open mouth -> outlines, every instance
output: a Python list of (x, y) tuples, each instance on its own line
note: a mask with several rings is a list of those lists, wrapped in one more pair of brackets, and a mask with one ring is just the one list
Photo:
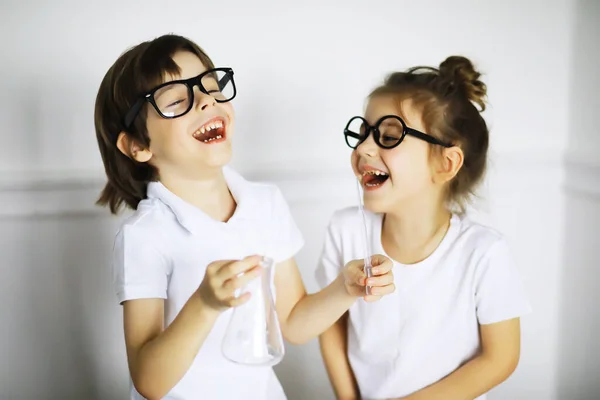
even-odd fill
[(225, 123), (224, 118), (218, 117), (210, 120), (205, 123), (194, 132), (192, 136), (197, 140), (204, 143), (209, 144), (218, 143), (224, 141), (226, 138), (226, 134)]
[(389, 174), (382, 171), (375, 170), (364, 171), (362, 177), (362, 183), (364, 187), (371, 189), (377, 188), (384, 184), (389, 178)]

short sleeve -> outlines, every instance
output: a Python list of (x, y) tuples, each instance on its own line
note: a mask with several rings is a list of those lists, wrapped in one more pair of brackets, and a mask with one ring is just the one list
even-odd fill
[(321, 288), (324, 288), (333, 282), (338, 276), (344, 264), (341, 246), (341, 235), (336, 233), (335, 225), (332, 219), (328, 225), (323, 246), (315, 275), (316, 281)]
[(480, 324), (490, 324), (522, 316), (528, 314), (532, 311), (522, 280), (508, 245), (506, 241), (502, 239), (493, 244), (482, 259), (477, 268), (475, 294), (477, 316)]
[(296, 224), (288, 205), (284, 197), (279, 188), (275, 187), (272, 205), (272, 235), (271, 254), (275, 263), (279, 263), (295, 256), (298, 251), (304, 246), (304, 240), (301, 232)]
[(120, 229), (115, 238), (113, 250), (113, 281), (119, 303), (129, 300), (147, 298), (159, 298), (166, 299), (169, 273), (169, 264), (166, 258), (159, 249), (151, 235), (145, 234), (143, 229), (134, 225), (125, 225)]

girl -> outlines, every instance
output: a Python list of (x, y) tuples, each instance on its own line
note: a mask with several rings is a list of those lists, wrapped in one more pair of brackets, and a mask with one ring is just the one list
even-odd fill
[(325, 331), (365, 292), (365, 284), (373, 286), (372, 296), (364, 296), (366, 300), (374, 300), (394, 290), (390, 261), (381, 256), (374, 257), (378, 271), (367, 281), (360, 261), (349, 262), (333, 283), (319, 293), (308, 296), (293, 258), (304, 242), (278, 187), (249, 182), (226, 166), (230, 159), (235, 120), (231, 101), (236, 95), (233, 69), (216, 67), (202, 49), (188, 39), (174, 35), (166, 35), (138, 45), (120, 56), (104, 77), (96, 99), (95, 120), (97, 139), (109, 180), (98, 202), (109, 207), (115, 214), (123, 204), (136, 211), (123, 222), (115, 238), (113, 264), (115, 289), (124, 311), (124, 330), (129, 368), (132, 381), (131, 398), (164, 399), (284, 399), (285, 395), (271, 368), (239, 365), (226, 360), (220, 351), (232, 308), (248, 301), (249, 293), (236, 298), (235, 291), (261, 273), (259, 265), (262, 255), (274, 259), (276, 266), (274, 284), (277, 294), (276, 308), (284, 338), (293, 343), (303, 343)]
[[(486, 87), (468, 59), (454, 55), (442, 62), (439, 68), (417, 67), (391, 74), (383, 85), (371, 92), (364, 117), (351, 117), (344, 132), (346, 142), (353, 150), (351, 158), (352, 167), (363, 188), (372, 248), (393, 260), (396, 292), (375, 304), (355, 303), (320, 339), (321, 349), (331, 382), (339, 399), (485, 399), (485, 393), (509, 377), (517, 366), (520, 352), (520, 317), (531, 310), (505, 238), (497, 231), (474, 222), (464, 215), (465, 204), (484, 175), (488, 145), (488, 129), (475, 104), (485, 110)], [(329, 225), (317, 277), (324, 287), (335, 280), (341, 264), (361, 256), (361, 222), (356, 216), (356, 208), (335, 212)]]

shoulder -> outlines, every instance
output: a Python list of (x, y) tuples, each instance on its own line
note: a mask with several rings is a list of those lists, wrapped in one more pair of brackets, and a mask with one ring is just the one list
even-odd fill
[(249, 189), (255, 198), (259, 199), (263, 202), (271, 206), (275, 205), (276, 203), (287, 202), (279, 186), (274, 183), (268, 182), (251, 181), (247, 181)]
[(458, 247), (463, 254), (470, 255), (474, 261), (484, 261), (497, 256), (510, 257), (510, 247), (506, 236), (498, 230), (490, 226), (477, 222), (466, 216), (456, 217), (459, 221), (459, 228), (458, 237), (455, 243), (455, 247)]
[[(356, 220), (356, 216), (359, 215), (359, 206), (348, 206), (334, 211), (330, 219), (330, 224), (335, 225), (340, 225), (346, 224), (352, 221)], [(366, 212), (367, 215), (372, 213)]]
[(364, 229), (364, 224), (366, 223), (368, 229), (371, 230), (376, 228), (378, 223), (381, 218), (380, 214), (373, 213), (367, 210), (364, 211), (365, 221), (358, 206), (350, 206), (334, 211), (330, 218), (328, 228), (330, 232), (336, 235), (346, 237), (350, 235), (358, 235), (360, 236)]
[[(329, 222), (331, 226), (343, 227), (350, 226), (359, 225), (363, 222), (361, 212), (358, 206), (349, 206), (344, 208), (338, 209), (334, 211), (331, 217)], [(379, 214), (374, 213), (364, 209), (365, 218), (367, 223), (371, 223), (377, 220), (381, 217)]]
[(469, 243), (477, 247), (488, 247), (500, 241), (505, 240), (505, 236), (498, 230), (492, 227), (476, 221), (467, 216), (453, 216), (459, 223), (459, 238), (464, 241)]
[(157, 199), (145, 199), (140, 202), (137, 209), (123, 219), (115, 235), (115, 245), (125, 242), (146, 247), (150, 246), (159, 247), (164, 230), (167, 224), (175, 222), (175, 218), (164, 203)]

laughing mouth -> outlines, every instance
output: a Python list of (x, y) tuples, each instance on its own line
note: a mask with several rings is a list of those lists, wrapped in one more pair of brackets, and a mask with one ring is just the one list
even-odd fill
[(374, 188), (380, 186), (387, 181), (390, 175), (382, 171), (376, 170), (371, 170), (367, 171), (364, 171), (362, 175), (362, 184), (366, 187), (370, 188)]
[(205, 123), (201, 126), (194, 132), (192, 136), (197, 140), (206, 144), (220, 142), (225, 140), (226, 136), (225, 121), (221, 118), (213, 118)]

